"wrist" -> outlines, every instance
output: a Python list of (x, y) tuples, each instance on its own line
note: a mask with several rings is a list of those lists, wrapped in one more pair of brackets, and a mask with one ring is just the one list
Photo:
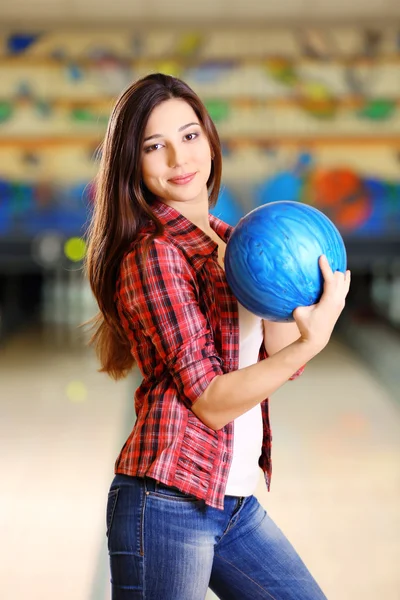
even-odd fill
[(304, 355), (305, 359), (305, 362), (307, 362), (317, 355), (327, 344), (321, 344), (321, 342), (317, 342), (301, 336), (301, 337), (293, 343), (297, 345), (302, 356)]

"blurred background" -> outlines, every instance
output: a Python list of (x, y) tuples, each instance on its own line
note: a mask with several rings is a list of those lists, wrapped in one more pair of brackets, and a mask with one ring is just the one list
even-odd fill
[(97, 372), (98, 366), (80, 324), (95, 314), (97, 308), (82, 272), (87, 227), (102, 139), (113, 104), (121, 91), (137, 78), (155, 70), (182, 77), (201, 96), (217, 126), (224, 150), (223, 185), (215, 214), (235, 225), (241, 216), (259, 204), (282, 199), (309, 203), (325, 212), (339, 228), (345, 240), (353, 282), (347, 305), (329, 347), (310, 364), (302, 378), (281, 388), (270, 401), (274, 434), (274, 475), (270, 495), (260, 483), (258, 494), (262, 503), (297, 548), (330, 600), (400, 600), (400, 4), (395, 0), (318, 0), (255, 1), (204, 0), (200, 3), (118, 0), (105, 4), (59, 0), (16, 0), (0, 7), (0, 456), (3, 479), (0, 501), (2, 599), (12, 600), (103, 600), (110, 599), (104, 510), (115, 459), (134, 422), (133, 397), (137, 374), (117, 384)]

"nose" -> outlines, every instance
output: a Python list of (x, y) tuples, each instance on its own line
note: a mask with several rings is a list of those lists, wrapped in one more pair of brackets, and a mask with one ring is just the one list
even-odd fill
[(180, 146), (174, 145), (170, 145), (168, 153), (168, 166), (172, 168), (176, 168), (181, 166), (185, 163), (184, 153), (184, 149)]

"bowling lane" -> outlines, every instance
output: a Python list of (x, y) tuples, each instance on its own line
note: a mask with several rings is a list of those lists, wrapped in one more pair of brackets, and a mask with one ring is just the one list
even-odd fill
[(259, 496), (264, 506), (288, 535), (322, 586), (329, 600), (371, 600), (375, 599), (396, 600), (400, 599), (400, 571), (398, 567), (400, 549), (400, 391), (396, 399), (390, 396), (381, 383), (373, 378), (369, 370), (352, 352), (334, 340), (322, 354), (314, 359), (301, 379), (287, 385), (273, 396), (271, 409), (274, 429), (274, 476), (270, 495), (260, 487)]
[(0, 502), (0, 517), (2, 540), (0, 567), (1, 597), (5, 600), (88, 600), (92, 598), (98, 558), (104, 531), (104, 503), (123, 426), (127, 415), (129, 382), (115, 384), (107, 377), (96, 372), (97, 366), (92, 355), (78, 347), (67, 349), (51, 343), (51, 331), (47, 331), (45, 345), (42, 335), (22, 335), (0, 349), (1, 434), (0, 439), (1, 469), (3, 480)]
[[(27, 598), (34, 600), (109, 600), (108, 569), (104, 535), (105, 499), (115, 459), (132, 421), (132, 380), (116, 384), (96, 371), (96, 362), (91, 354), (79, 347), (55, 349), (50, 343), (32, 334), (18, 337), (0, 351), (0, 390), (2, 411), (0, 444), (3, 479), (0, 520), (3, 538), (0, 574), (4, 599)], [(331, 600), (375, 599), (398, 600), (400, 596), (400, 573), (397, 565), (400, 552), (400, 428), (399, 404), (352, 353), (335, 339), (324, 352), (311, 363), (302, 378), (283, 387), (270, 401), (274, 434), (274, 473), (271, 493), (267, 494), (261, 483), (257, 492), (261, 502), (299, 551)]]

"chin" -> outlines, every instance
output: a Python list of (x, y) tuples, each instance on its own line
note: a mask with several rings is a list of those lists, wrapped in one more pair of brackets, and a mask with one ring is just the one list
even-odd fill
[[(193, 202), (193, 203), (201, 201), (203, 196), (203, 187), (202, 189), (192, 190), (186, 189), (188, 190), (182, 190), (181, 193), (175, 193), (169, 197), (172, 201), (181, 202)], [(206, 198), (208, 202), (208, 194), (205, 194)]]
[(203, 198), (201, 194), (194, 194), (196, 195), (190, 194), (192, 195), (188, 195), (185, 197), (181, 197), (176, 199), (177, 202), (182, 202), (194, 204), (199, 204), (202, 202), (207, 201), (208, 204), (208, 196), (207, 198)]

